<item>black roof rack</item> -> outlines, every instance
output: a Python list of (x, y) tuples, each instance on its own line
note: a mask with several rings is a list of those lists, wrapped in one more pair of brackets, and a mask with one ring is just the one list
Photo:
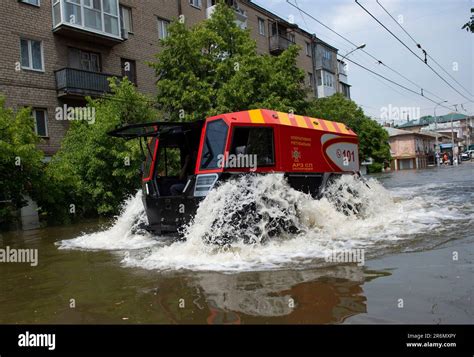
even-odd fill
[(108, 132), (107, 134), (114, 137), (122, 138), (128, 140), (136, 138), (157, 136), (161, 133), (173, 131), (182, 131), (187, 129), (191, 129), (195, 127), (202, 126), (205, 120), (198, 120), (200, 121), (188, 122), (156, 122), (137, 124), (133, 124), (122, 126), (113, 130)]

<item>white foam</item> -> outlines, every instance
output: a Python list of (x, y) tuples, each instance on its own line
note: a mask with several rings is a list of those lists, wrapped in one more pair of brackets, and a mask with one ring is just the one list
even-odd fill
[[(140, 192), (125, 203), (123, 211), (112, 227), (105, 231), (83, 235), (75, 239), (62, 241), (59, 247), (63, 249), (93, 249), (124, 250), (123, 266), (163, 270), (233, 271), (262, 270), (289, 268), (295, 269), (307, 267), (312, 264), (321, 264), (328, 250), (365, 248), (367, 255), (375, 256), (388, 247), (392, 247), (417, 235), (443, 228), (446, 221), (472, 218), (472, 209), (461, 212), (458, 206), (448, 204), (428, 195), (414, 197), (409, 190), (390, 192), (374, 179), (368, 181), (369, 189), (364, 183), (349, 176), (342, 177), (339, 182), (328, 189), (327, 196), (317, 200), (290, 187), (281, 174), (246, 176), (232, 182), (226, 182), (211, 192), (200, 205), (193, 221), (186, 230), (186, 241), (165, 245), (149, 235), (132, 233), (137, 224), (145, 219)], [(265, 225), (273, 218), (289, 219), (301, 231), (297, 234), (284, 233), (255, 244), (245, 244), (241, 238), (245, 235), (260, 239), (266, 235)], [(261, 233), (257, 238), (252, 230), (232, 225), (232, 212), (250, 212), (247, 206), (253, 202), (262, 216), (251, 228), (259, 227)], [(360, 206), (360, 212), (345, 214), (337, 209), (337, 201)], [(231, 244), (224, 247), (214, 244), (207, 244), (205, 240), (217, 242), (223, 236), (236, 238)], [(253, 218), (245, 215), (242, 220)], [(347, 192), (348, 188), (357, 195)]]
[(143, 208), (142, 197), (142, 192), (138, 191), (135, 196), (131, 196), (124, 202), (121, 214), (116, 218), (114, 223), (109, 229), (89, 234), (84, 234), (76, 238), (58, 242), (59, 249), (73, 249), (96, 250), (110, 250), (139, 249), (152, 246), (158, 242), (149, 234), (142, 231), (140, 234), (134, 233), (139, 227), (140, 224), (146, 221), (146, 216)]

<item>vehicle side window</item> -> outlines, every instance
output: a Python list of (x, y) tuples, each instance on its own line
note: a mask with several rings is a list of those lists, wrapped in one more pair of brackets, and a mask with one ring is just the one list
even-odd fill
[(233, 136), (231, 150), (231, 154), (238, 155), (240, 154), (245, 155), (256, 155), (258, 166), (275, 165), (274, 146), (274, 135), (273, 128), (263, 127), (236, 127), (233, 132)]
[(176, 147), (172, 147), (160, 146), (158, 156), (158, 163), (157, 170), (159, 176), (166, 177), (175, 177), (179, 176), (181, 169), (181, 152), (180, 148)]
[(200, 169), (218, 169), (219, 156), (224, 154), (226, 139), (227, 139), (228, 127), (226, 123), (221, 119), (220, 119), (207, 123), (206, 133), (205, 138), (205, 142), (203, 143), (203, 147), (200, 165)]

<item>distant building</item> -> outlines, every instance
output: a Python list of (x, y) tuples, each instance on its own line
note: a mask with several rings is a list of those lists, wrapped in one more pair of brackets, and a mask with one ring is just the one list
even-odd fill
[(411, 120), (397, 126), (397, 128), (414, 132), (419, 132), (421, 133), (430, 131), (439, 133), (451, 138), (455, 145), (461, 148), (467, 148), (474, 143), (474, 117), (458, 113), (449, 113), (445, 115), (436, 117), (430, 116), (424, 116), (419, 119)]
[(317, 82), (316, 91), (316, 96), (319, 98), (330, 96), (336, 93), (337, 89), (336, 75), (337, 67), (336, 69), (337, 61), (337, 49), (319, 39), (315, 39), (314, 48), (315, 53), (314, 72), (316, 75)]
[(389, 127), (384, 128), (388, 133), (392, 159), (391, 166), (391, 170), (420, 169), (425, 168), (431, 164), (435, 164), (435, 148), (436, 134), (428, 133), (420, 133)]

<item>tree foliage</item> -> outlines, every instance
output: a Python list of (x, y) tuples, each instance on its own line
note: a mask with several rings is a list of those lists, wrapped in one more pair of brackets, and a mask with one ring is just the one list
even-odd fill
[(187, 28), (184, 23), (178, 22), (171, 24), (168, 37), (162, 41), (162, 49), (151, 66), (155, 69), (158, 78), (157, 85), (157, 102), (160, 109), (169, 114), (171, 121), (191, 121), (222, 113), (263, 107), (276, 110), (302, 112), (306, 106), (307, 89), (304, 84), (305, 72), (297, 67), (296, 61), (300, 48), (293, 45), (279, 56), (258, 55), (255, 41), (251, 38), (248, 30), (243, 30), (235, 24), (235, 13), (221, 1), (217, 6), (211, 18), (191, 28)]
[(108, 136), (107, 133), (119, 125), (147, 122), (156, 119), (156, 112), (150, 105), (147, 97), (137, 91), (133, 84), (126, 79), (119, 83), (114, 79), (110, 79), (112, 94), (96, 100), (88, 99), (88, 106), (95, 109), (95, 121), (92, 125), (85, 121), (72, 121), (69, 129), (63, 141), (60, 151), (56, 154), (48, 167), (47, 174), (58, 182), (62, 191), (55, 196), (55, 200), (61, 199), (63, 210), (69, 210), (72, 203), (77, 214), (87, 215), (106, 214), (116, 213), (125, 197), (133, 193), (140, 185), (136, 175), (143, 159), (137, 140), (125, 141)]
[(345, 124), (357, 133), (359, 137), (359, 149), (361, 161), (370, 158), (374, 159), (374, 164), (371, 169), (374, 171), (380, 171), (384, 164), (390, 160), (390, 147), (388, 143), (389, 138), (387, 133), (380, 124), (366, 116), (361, 108), (353, 101), (344, 97), (340, 92), (329, 97), (315, 99), (311, 101), (307, 113), (310, 116), (340, 122)]
[(37, 200), (43, 191), (42, 179), (43, 171), (43, 153), (37, 147), (39, 139), (35, 133), (34, 126), (34, 122), (31, 113), (31, 108), (24, 108), (15, 113), (12, 109), (6, 108), (5, 103), (5, 98), (0, 97), (0, 203), (0, 222), (12, 220), (12, 213), (26, 204), (25, 197), (29, 196)]

